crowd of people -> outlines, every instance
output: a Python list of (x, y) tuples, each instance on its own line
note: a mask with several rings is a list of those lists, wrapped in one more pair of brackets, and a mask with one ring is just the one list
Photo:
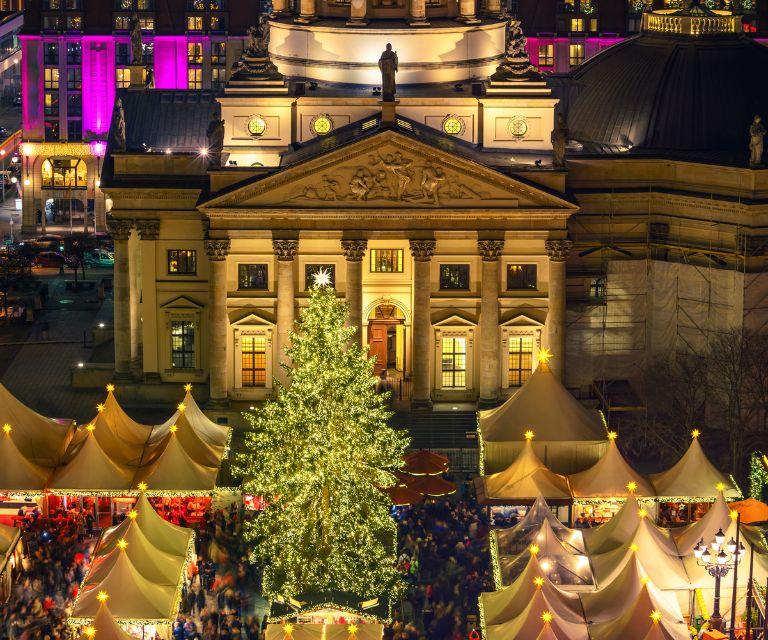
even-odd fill
[(477, 604), (479, 593), (491, 589), (491, 577), (487, 544), (489, 524), (485, 511), (477, 507), (470, 495), (469, 485), (463, 483), (456, 498), (427, 502), (400, 510), (398, 514), (398, 567), (407, 584), (406, 595), (394, 609), (394, 622), (386, 629), (385, 638), (393, 640), (461, 640), (466, 638), (471, 630), (479, 627)]

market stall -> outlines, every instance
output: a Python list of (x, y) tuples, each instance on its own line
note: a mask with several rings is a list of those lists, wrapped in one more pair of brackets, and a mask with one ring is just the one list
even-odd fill
[(0, 523), (0, 602), (6, 601), (11, 594), (14, 580), (17, 571), (21, 566), (22, 557), (21, 530), (15, 527), (10, 527)]

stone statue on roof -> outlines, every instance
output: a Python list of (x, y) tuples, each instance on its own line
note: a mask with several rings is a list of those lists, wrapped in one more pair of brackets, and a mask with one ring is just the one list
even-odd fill
[(755, 115), (749, 129), (750, 140), (749, 145), (750, 154), (749, 163), (750, 167), (756, 167), (761, 165), (764, 148), (764, 137), (766, 133), (766, 129), (762, 123), (760, 115)]
[(557, 168), (565, 168), (565, 162), (566, 147), (569, 133), (564, 117), (562, 113), (558, 113), (556, 116), (555, 126), (551, 135), (551, 140), (553, 148), (553, 166)]
[(141, 65), (143, 62), (143, 53), (142, 30), (140, 21), (137, 13), (133, 13), (130, 20), (131, 28), (131, 33), (132, 65)]
[(225, 135), (225, 121), (220, 118), (220, 113), (214, 112), (211, 120), (208, 126), (206, 133), (208, 140), (208, 153), (211, 166), (220, 167)]
[(505, 58), (497, 68), (496, 72), (490, 76), (490, 80), (499, 82), (536, 80), (542, 80), (542, 75), (530, 62), (527, 47), (527, 40), (523, 33), (521, 22), (509, 17), (506, 33)]
[(249, 37), (249, 41), (246, 50), (246, 54), (255, 57), (262, 57), (268, 55), (268, 51), (270, 36), (270, 27), (268, 14), (262, 13), (259, 17), (258, 25), (249, 27), (247, 31)]
[(126, 136), (126, 126), (124, 108), (121, 98), (117, 98), (114, 111), (112, 131), (112, 142), (114, 151), (123, 152), (126, 150), (127, 143)]
[(392, 45), (387, 42), (385, 50), (381, 55), (378, 64), (380, 70), (382, 75), (382, 99), (385, 101), (394, 101), (396, 92), (396, 80), (395, 78), (399, 63), (397, 53), (392, 50)]

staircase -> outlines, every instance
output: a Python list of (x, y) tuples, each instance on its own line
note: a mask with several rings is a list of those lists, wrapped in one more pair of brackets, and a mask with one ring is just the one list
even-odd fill
[(476, 411), (415, 411), (410, 413), (409, 429), (412, 439), (411, 447), (418, 449), (477, 449), (477, 439), (476, 432), (477, 424)]

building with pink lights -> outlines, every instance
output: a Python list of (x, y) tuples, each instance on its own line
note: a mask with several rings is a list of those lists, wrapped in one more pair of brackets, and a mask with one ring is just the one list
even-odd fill
[(62, 225), (91, 230), (105, 230), (104, 216), (107, 205), (99, 187), (104, 145), (111, 121), (116, 90), (130, 85), (131, 42), (130, 31), (132, 13), (136, 12), (142, 28), (143, 62), (150, 85), (164, 89), (220, 89), (226, 80), (229, 67), (241, 56), (243, 36), (260, 11), (258, 0), (34, 0), (26, 5), (22, 41), (23, 77), (23, 230), (29, 235)]

